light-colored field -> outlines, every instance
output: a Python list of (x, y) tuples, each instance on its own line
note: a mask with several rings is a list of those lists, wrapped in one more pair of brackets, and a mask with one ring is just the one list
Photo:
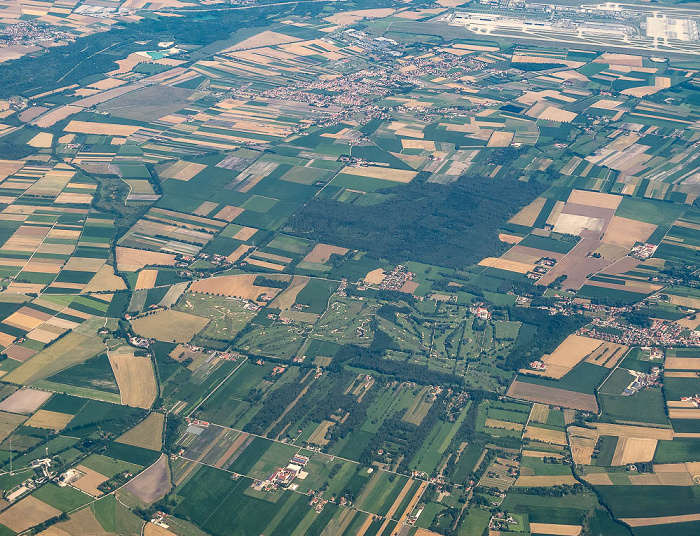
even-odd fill
[(486, 427), (511, 430), (520, 431), (523, 429), (523, 424), (506, 421), (495, 419), (487, 418), (485, 422)]
[(700, 514), (687, 514), (683, 515), (658, 517), (638, 518), (622, 518), (621, 520), (632, 527), (649, 526), (662, 525), (680, 523), (685, 523), (695, 521), (700, 521)]
[(588, 482), (593, 485), (597, 486), (610, 485), (614, 485), (607, 473), (592, 473), (584, 476), (583, 478)]
[(559, 536), (578, 536), (582, 530), (582, 526), (578, 525), (548, 524), (550, 523), (530, 523), (530, 532), (533, 534), (543, 534)]
[(573, 475), (550, 475), (526, 476), (520, 475), (513, 486), (518, 487), (548, 487), (560, 485), (575, 485), (577, 482)]
[(677, 369), (689, 371), (700, 371), (700, 358), (686, 358), (670, 357), (665, 360), (664, 367), (665, 369), (670, 370)]
[(345, 255), (348, 251), (348, 249), (331, 245), (318, 243), (303, 259), (304, 262), (319, 263), (324, 263), (328, 261), (332, 254)]
[(636, 426), (618, 424), (602, 423), (595, 423), (593, 426), (599, 431), (600, 435), (617, 436), (622, 436), (640, 438), (663, 440), (673, 440), (673, 431), (669, 428), (660, 428)]
[(329, 441), (325, 436), (329, 428), (335, 424), (333, 421), (323, 420), (310, 437), (308, 441), (310, 443), (321, 446), (325, 446)]
[(573, 426), (567, 427), (567, 434), (573, 461), (578, 465), (590, 465), (593, 453), (599, 437), (599, 433), (597, 430)]
[(526, 430), (524, 436), (526, 438), (534, 440), (563, 446), (567, 444), (566, 433), (562, 431), (547, 429), (529, 425)]
[(169, 463), (166, 455), (162, 454), (160, 458), (152, 465), (123, 487), (125, 490), (135, 495), (143, 501), (149, 504), (162, 498), (171, 488)]
[(389, 8), (378, 8), (374, 9), (369, 9), (349, 11), (337, 13), (323, 19), (334, 24), (345, 25), (353, 24), (363, 19), (382, 18), (392, 15), (395, 11), (395, 9)]
[(0, 411), (15, 413), (29, 413), (33, 412), (43, 404), (51, 396), (51, 392), (42, 391), (29, 388), (18, 390), (0, 403)]
[(160, 177), (164, 179), (174, 179), (182, 181), (188, 181), (204, 169), (206, 168), (206, 165), (192, 162), (188, 162), (181, 160), (170, 166), (160, 173)]
[(592, 206), (597, 207), (616, 210), (622, 200), (622, 196), (585, 190), (578, 190), (574, 189), (571, 193), (568, 199), (568, 203)]
[(479, 262), (479, 266), (483, 266), (524, 274), (534, 269), (535, 265), (527, 263), (510, 260), (500, 257), (502, 258), (487, 257)]
[(554, 231), (559, 233), (566, 234), (580, 235), (583, 230), (596, 231), (601, 231), (603, 228), (605, 223), (603, 219), (587, 216), (578, 215), (574, 214), (562, 213), (559, 217), (554, 227)]
[(50, 430), (60, 431), (71, 421), (74, 415), (44, 410), (38, 410), (25, 424), (25, 426), (31, 426), (37, 428), (52, 429)]
[(276, 297), (271, 303), (270, 306), (281, 310), (289, 310), (294, 304), (299, 293), (306, 285), (310, 279), (310, 277), (294, 275), (292, 281), (289, 286), (280, 293)]
[(143, 532), (143, 536), (177, 536), (176, 534), (160, 526), (153, 523), (146, 523)]
[(508, 147), (512, 141), (514, 133), (506, 131), (494, 131), (490, 137), (487, 143), (487, 147)]
[(350, 166), (346, 166), (342, 171), (342, 173), (357, 176), (366, 177), (404, 183), (408, 183), (416, 176), (417, 172), (408, 170), (400, 170), (387, 167), (369, 166), (360, 167)]
[(630, 219), (617, 216), (613, 216), (606, 230), (603, 240), (605, 243), (617, 245), (629, 249), (637, 242), (645, 242), (656, 229), (657, 225)]
[(16, 532), (21, 532), (41, 523), (53, 517), (60, 515), (61, 511), (32, 496), (28, 496), (1, 513), (0, 514), (0, 523)]
[(264, 31), (244, 40), (230, 48), (225, 50), (224, 52), (245, 50), (254, 48), (265, 47), (299, 41), (300, 39), (276, 32), (272, 31)]
[(596, 397), (592, 395), (532, 384), (515, 380), (511, 385), (508, 391), (508, 395), (514, 398), (518, 398), (534, 402), (538, 402), (554, 406), (561, 406), (566, 408), (577, 409), (583, 411), (598, 412), (598, 407)]
[[(275, 297), (282, 291), (278, 288), (259, 286), (252, 285), (258, 275), (254, 274), (238, 274), (228, 276), (214, 277), (196, 281), (190, 286), (190, 291), (194, 292), (237, 297), (254, 301), (257, 301), (260, 296), (264, 294), (268, 296)], [(266, 277), (289, 281), (290, 276), (286, 275), (266, 275)]]
[(672, 419), (700, 419), (700, 408), (669, 408), (669, 417)]
[(114, 441), (151, 450), (161, 450), (162, 446), (162, 441), (164, 421), (165, 416), (161, 413), (153, 412), (140, 423), (125, 433)]
[(105, 482), (110, 479), (109, 478), (97, 472), (82, 465), (78, 465), (76, 469), (84, 474), (80, 478), (72, 483), (73, 486), (93, 496), (98, 496), (103, 493), (96, 487)]
[(510, 218), (509, 222), (516, 225), (520, 225), (528, 227), (532, 227), (546, 202), (546, 198), (542, 197), (538, 197), (528, 205), (523, 208), (516, 214)]
[(141, 127), (133, 125), (124, 125), (108, 123), (103, 123), (80, 121), (72, 120), (64, 129), (65, 132), (115, 136), (129, 136), (141, 128)]
[(572, 334), (567, 337), (555, 350), (552, 354), (546, 355), (542, 357), (542, 361), (548, 365), (547, 370), (541, 375), (557, 379), (560, 379), (570, 371), (579, 363), (603, 344), (600, 340), (590, 338)]
[(632, 437), (627, 437), (621, 436), (618, 440), (611, 464), (613, 466), (625, 465), (629, 463), (643, 462), (652, 461), (657, 444), (657, 440), (644, 438)]
[(213, 209), (219, 206), (219, 203), (214, 202), (210, 201), (204, 201), (198, 208), (193, 211), (193, 214), (201, 216), (205, 216), (209, 214)]
[(144, 269), (139, 272), (135, 287), (135, 290), (149, 289), (154, 288), (158, 274), (158, 270), (148, 269)]
[(231, 222), (245, 210), (240, 207), (228, 205), (218, 211), (214, 217), (214, 218), (223, 220)]
[(53, 134), (46, 132), (40, 132), (30, 140), (27, 144), (33, 147), (42, 148), (46, 148), (51, 147), (53, 139)]
[(411, 139), (402, 139), (401, 141), (404, 149), (420, 149), (428, 151), (435, 151), (435, 143), (429, 140)]
[(82, 289), (81, 293), (108, 291), (121, 290), (126, 290), (126, 285), (123, 279), (114, 274), (114, 268), (110, 265), (104, 264), (86, 286)]
[(138, 270), (148, 265), (160, 265), (171, 266), (175, 264), (175, 255), (171, 254), (121, 247), (117, 246), (116, 250), (117, 266), (120, 271), (133, 272)]
[(586, 362), (591, 363), (608, 368), (614, 367), (623, 357), (627, 352), (629, 348), (628, 346), (607, 342), (603, 342), (600, 346), (588, 355)]
[(188, 342), (200, 331), (207, 325), (209, 319), (200, 317), (179, 311), (172, 310), (157, 311), (156, 313), (135, 319), (131, 321), (132, 326), (135, 332), (141, 336), (167, 342), (178, 342), (183, 343)]
[(110, 353), (109, 360), (119, 388), (122, 404), (142, 408), (150, 408), (157, 395), (157, 386), (150, 357), (136, 356), (129, 354), (116, 354)]
[(498, 236), (499, 240), (502, 242), (510, 244), (516, 244), (520, 242), (523, 238), (519, 236), (501, 233)]

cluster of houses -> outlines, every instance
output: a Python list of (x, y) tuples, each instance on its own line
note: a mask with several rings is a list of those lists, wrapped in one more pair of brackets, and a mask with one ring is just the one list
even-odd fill
[(259, 491), (274, 491), (281, 487), (293, 490), (298, 489), (298, 484), (293, 484), (293, 481), (298, 478), (302, 480), (306, 478), (308, 474), (304, 469), (309, 461), (308, 457), (300, 455), (295, 455), (285, 467), (281, 467), (274, 471), (267, 479), (262, 481), (258, 480), (254, 482), (252, 487)]
[(407, 270), (405, 265), (397, 265), (391, 272), (386, 275), (378, 287), (383, 290), (393, 290), (400, 291), (406, 283), (412, 281), (415, 276), (415, 274)]
[(651, 373), (649, 374), (644, 373), (632, 370), (628, 370), (635, 378), (623, 391), (622, 396), (631, 396), (640, 391), (646, 388), (660, 385), (660, 378), (661, 368), (656, 366), (651, 369)]

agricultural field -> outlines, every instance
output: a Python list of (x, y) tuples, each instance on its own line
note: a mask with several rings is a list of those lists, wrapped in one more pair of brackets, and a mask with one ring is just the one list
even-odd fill
[(700, 523), (700, 186), (700, 113), (699, 10), (691, 4), (595, 6), (551, 8), (459, 1), (246, 3), (232, 7), (218, 0), (74, 3), (0, 0), (0, 508), (1, 534), (164, 536), (322, 536), (477, 536), (510, 532), (548, 536), (696, 534)]

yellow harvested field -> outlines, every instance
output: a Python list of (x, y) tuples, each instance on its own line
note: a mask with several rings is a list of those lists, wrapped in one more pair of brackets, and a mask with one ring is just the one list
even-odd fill
[(599, 431), (600, 435), (617, 436), (623, 436), (641, 438), (664, 440), (673, 440), (673, 430), (669, 428), (661, 428), (637, 426), (605, 423), (595, 423), (593, 426)]
[(75, 468), (83, 474), (80, 478), (72, 483), (73, 486), (95, 497), (101, 495), (102, 493), (98, 488), (98, 486), (109, 479), (109, 478), (97, 472), (82, 465), (79, 465)]
[(188, 162), (181, 160), (170, 166), (160, 173), (160, 177), (164, 179), (174, 179), (182, 181), (188, 181), (208, 166), (198, 163)]
[(588, 355), (586, 362), (591, 363), (608, 368), (614, 367), (623, 357), (629, 349), (629, 347), (624, 345), (608, 342), (603, 342), (600, 346)]
[(244, 212), (244, 208), (228, 205), (227, 205), (218, 212), (212, 217), (230, 222), (234, 220), (239, 215)]
[(178, 536), (172, 532), (167, 529), (153, 523), (146, 523), (143, 532), (143, 536)]
[(122, 247), (117, 246), (116, 253), (117, 266), (120, 271), (131, 272), (137, 271), (142, 268), (149, 265), (160, 265), (171, 266), (175, 264), (175, 255), (172, 254)]
[(109, 360), (119, 388), (122, 404), (146, 409), (151, 407), (157, 395), (157, 388), (151, 358), (143, 356), (136, 356), (132, 354), (109, 354)]
[(620, 520), (632, 527), (650, 526), (671, 524), (678, 523), (685, 523), (695, 521), (700, 521), (700, 514), (687, 514), (683, 515), (658, 517), (638, 518), (623, 518)]
[(582, 530), (582, 526), (578, 525), (548, 524), (550, 523), (530, 523), (530, 532), (533, 534), (543, 534), (559, 536), (578, 536)]
[(81, 121), (71, 120), (64, 130), (65, 132), (117, 136), (129, 136), (141, 128), (141, 127), (133, 125), (124, 125), (108, 123), (101, 123)]
[(24, 425), (38, 428), (49, 429), (59, 431), (63, 429), (72, 419), (74, 415), (39, 409)]
[(300, 39), (276, 32), (272, 31), (264, 31), (240, 42), (230, 48), (223, 51), (223, 53), (231, 51), (237, 51), (255, 48), (266, 47), (300, 41)]
[(644, 462), (652, 461), (657, 444), (657, 440), (645, 438), (620, 436), (610, 465), (615, 466), (625, 465), (629, 463)]
[(532, 426), (528, 426), (523, 437), (537, 441), (559, 445), (563, 446), (567, 444), (566, 433), (562, 431), (548, 429)]
[(51, 147), (53, 139), (53, 134), (46, 132), (40, 132), (30, 140), (27, 144), (33, 147), (40, 148), (46, 148)]
[(51, 518), (60, 515), (61, 511), (41, 501), (30, 495), (21, 500), (0, 514), (0, 524), (5, 526), (16, 532), (22, 532)]
[(487, 147), (508, 147), (513, 139), (514, 133), (506, 131), (494, 131), (490, 137), (487, 143)]
[(568, 123), (574, 120), (578, 116), (575, 112), (571, 112), (567, 110), (561, 109), (554, 106), (547, 106), (543, 111), (538, 114), (538, 119), (561, 122)]
[(427, 151), (435, 151), (435, 144), (433, 141), (416, 139), (402, 139), (401, 141), (404, 149), (421, 149)]
[(353, 24), (363, 19), (382, 18), (392, 15), (397, 10), (390, 8), (377, 8), (375, 9), (369, 9), (341, 12), (324, 18), (325, 21), (335, 24), (344, 25)]
[(304, 276), (294, 275), (292, 281), (289, 286), (285, 289), (271, 302), (270, 306), (282, 310), (288, 310), (293, 306), (299, 293), (306, 285), (311, 278)]
[(664, 369), (669, 370), (677, 369), (689, 371), (700, 371), (700, 358), (688, 358), (668, 357), (664, 363)]
[[(252, 285), (258, 274), (238, 274), (229, 276), (213, 277), (193, 282), (189, 290), (193, 292), (229, 296), (233, 296), (245, 299), (255, 301), (263, 294), (268, 296), (275, 297), (282, 291), (278, 288), (259, 286)], [(285, 275), (271, 275), (266, 277), (274, 278), (284, 281), (289, 281), (291, 276)]]
[(408, 183), (417, 175), (417, 171), (400, 170), (387, 167), (371, 166), (355, 167), (357, 166), (347, 166), (342, 169), (342, 173), (357, 176), (366, 177), (403, 183)]
[(335, 424), (333, 421), (324, 420), (318, 426), (311, 436), (309, 437), (308, 442), (315, 445), (324, 446), (328, 444), (329, 440), (325, 438), (325, 436), (329, 428)]
[(572, 426), (566, 429), (573, 461), (578, 465), (590, 465), (593, 453), (599, 437), (599, 433), (596, 429), (591, 429), (580, 427)]
[(158, 270), (150, 269), (144, 269), (139, 272), (135, 287), (136, 290), (146, 289), (150, 289), (155, 286), (156, 280), (158, 274)]
[(144, 420), (114, 441), (151, 450), (161, 450), (165, 415), (156, 411), (147, 416)]
[(510, 218), (509, 223), (528, 227), (532, 227), (546, 202), (546, 198), (542, 197), (538, 197), (533, 201), (522, 209), (516, 214)]
[(578, 482), (573, 475), (550, 475), (528, 476), (524, 476), (520, 475), (514, 484), (515, 487), (548, 487), (560, 485), (573, 485)]
[(364, 277), (364, 283), (372, 285), (372, 284), (376, 285), (380, 284), (384, 279), (386, 275), (383, 269), (379, 268), (371, 271)]
[(126, 290), (126, 285), (123, 279), (114, 274), (114, 269), (111, 265), (105, 264), (97, 271), (95, 275), (82, 290), (81, 293), (96, 292)]
[(548, 365), (547, 369), (542, 375), (556, 379), (560, 379), (579, 363), (603, 344), (601, 340), (593, 339), (573, 334), (568, 336), (555, 350), (552, 354), (546, 355), (542, 357), (542, 361)]
[(490, 267), (513, 272), (523, 274), (533, 270), (535, 266), (534, 264), (525, 263), (501, 258), (488, 257), (479, 261), (479, 266)]
[(586, 481), (593, 485), (597, 486), (608, 485), (614, 485), (607, 473), (591, 473), (583, 477)]
[(349, 250), (345, 248), (320, 243), (315, 245), (311, 252), (309, 252), (303, 260), (304, 262), (319, 263), (324, 263), (328, 261), (332, 254), (345, 255)]
[(30, 316), (29, 316), (18, 311), (12, 314), (2, 322), (11, 326), (16, 327), (24, 330), (29, 331), (37, 327), (42, 324), (44, 320)]
[(510, 430), (521, 431), (523, 428), (523, 424), (506, 421), (495, 419), (487, 418), (485, 422), (485, 426), (491, 428), (503, 429)]
[(253, 248), (253, 245), (248, 245), (242, 244), (228, 256), (227, 260), (231, 262), (236, 262), (246, 254), (249, 250)]
[(258, 229), (250, 227), (244, 227), (236, 233), (232, 238), (236, 240), (246, 241), (250, 239), (258, 230)]
[(604, 243), (618, 245), (629, 249), (637, 242), (645, 242), (657, 228), (656, 225), (617, 216), (613, 216), (605, 233), (603, 240)]
[(272, 270), (281, 272), (285, 269), (285, 265), (281, 264), (277, 264), (272, 262), (262, 260), (248, 257), (245, 261), (245, 263), (261, 267)]
[(616, 210), (622, 200), (622, 196), (618, 195), (574, 189), (571, 193), (567, 201), (568, 203), (593, 206), (596, 207)]
[(132, 326), (134, 330), (138, 335), (166, 342), (175, 342), (184, 343), (188, 342), (200, 331), (207, 325), (209, 319), (174, 310), (165, 310), (156, 312), (156, 313), (135, 319), (131, 321)]
[(524, 238), (519, 236), (501, 233), (498, 236), (499, 240), (502, 242), (510, 244), (517, 244)]
[(700, 408), (669, 408), (669, 417), (672, 419), (700, 419)]

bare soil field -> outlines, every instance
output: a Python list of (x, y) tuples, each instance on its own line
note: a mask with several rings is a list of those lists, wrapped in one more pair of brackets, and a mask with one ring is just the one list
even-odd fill
[(684, 515), (658, 517), (638, 518), (622, 518), (621, 520), (632, 527), (651, 526), (678, 523), (684, 523), (694, 521), (700, 521), (700, 514), (686, 514)]
[(511, 385), (508, 391), (508, 396), (550, 405), (555, 405), (578, 410), (598, 413), (598, 406), (595, 396), (583, 393), (578, 393), (561, 389), (521, 382), (516, 380)]
[(622, 196), (616, 195), (583, 190), (572, 190), (567, 202), (575, 204), (585, 205), (616, 210), (622, 200)]
[[(247, 300), (256, 301), (263, 294), (274, 297), (282, 291), (278, 288), (259, 286), (252, 285), (258, 275), (254, 274), (238, 274), (228, 276), (214, 277), (196, 281), (190, 286), (189, 291), (210, 294), (239, 297)], [(278, 279), (282, 281), (289, 281), (291, 276), (285, 275), (266, 275), (266, 277)]]
[(309, 252), (303, 260), (304, 262), (317, 263), (324, 263), (328, 261), (332, 254), (345, 255), (349, 250), (345, 248), (320, 243), (315, 245), (311, 252)]
[(276, 45), (299, 41), (300, 39), (276, 32), (272, 31), (265, 31), (244, 40), (223, 52), (244, 50), (249, 49)]
[(175, 264), (175, 255), (171, 254), (121, 247), (117, 246), (116, 249), (117, 266), (120, 271), (133, 272), (138, 270), (148, 265), (160, 265), (171, 266)]
[(150, 358), (131, 354), (110, 354), (109, 358), (119, 389), (121, 397), (121, 403), (130, 406), (149, 409), (157, 395), (157, 387), (152, 364)]
[(669, 408), (669, 417), (672, 419), (700, 419), (700, 408)]
[(163, 341), (185, 343), (190, 341), (192, 337), (207, 325), (209, 319), (174, 310), (164, 310), (156, 313), (135, 319), (131, 321), (132, 326), (135, 332), (143, 337), (152, 338)]
[(27, 496), (0, 514), (0, 523), (16, 532), (21, 532), (41, 523), (53, 517), (60, 515), (61, 511), (31, 496)]
[(165, 416), (162, 413), (154, 412), (147, 416), (142, 422), (119, 437), (114, 441), (130, 445), (153, 450), (161, 450), (164, 421)]
[(656, 225), (617, 216), (613, 216), (609, 224), (602, 242), (617, 245), (630, 249), (637, 242), (645, 242), (657, 228)]
[(664, 368), (668, 370), (678, 369), (682, 370), (691, 371), (700, 371), (700, 358), (686, 358), (670, 357), (666, 359), (664, 364)]
[(565, 274), (568, 277), (564, 283), (564, 288), (577, 290), (586, 282), (589, 275), (597, 272), (605, 268), (612, 263), (607, 259), (588, 257), (588, 254), (594, 251), (601, 245), (601, 241), (584, 238), (578, 242), (565, 258), (560, 261), (546, 274), (539, 280), (539, 284), (544, 285), (548, 285), (558, 277)]
[(4, 411), (12, 413), (29, 413), (33, 412), (43, 404), (51, 396), (51, 392), (42, 391), (29, 388), (18, 390), (0, 403), (0, 411)]
[(109, 478), (97, 472), (82, 465), (79, 465), (75, 468), (85, 474), (72, 483), (73, 486), (95, 497), (100, 495), (103, 493), (96, 487), (105, 482), (110, 479)]
[(170, 472), (167, 455), (162, 454), (160, 458), (151, 466), (141, 473), (124, 487), (125, 490), (135, 495), (143, 501), (149, 504), (164, 497), (167, 492), (171, 489), (170, 476)]
[(49, 429), (59, 431), (63, 429), (71, 421), (74, 415), (44, 410), (38, 410), (25, 424), (25, 426), (29, 426), (37, 428)]

